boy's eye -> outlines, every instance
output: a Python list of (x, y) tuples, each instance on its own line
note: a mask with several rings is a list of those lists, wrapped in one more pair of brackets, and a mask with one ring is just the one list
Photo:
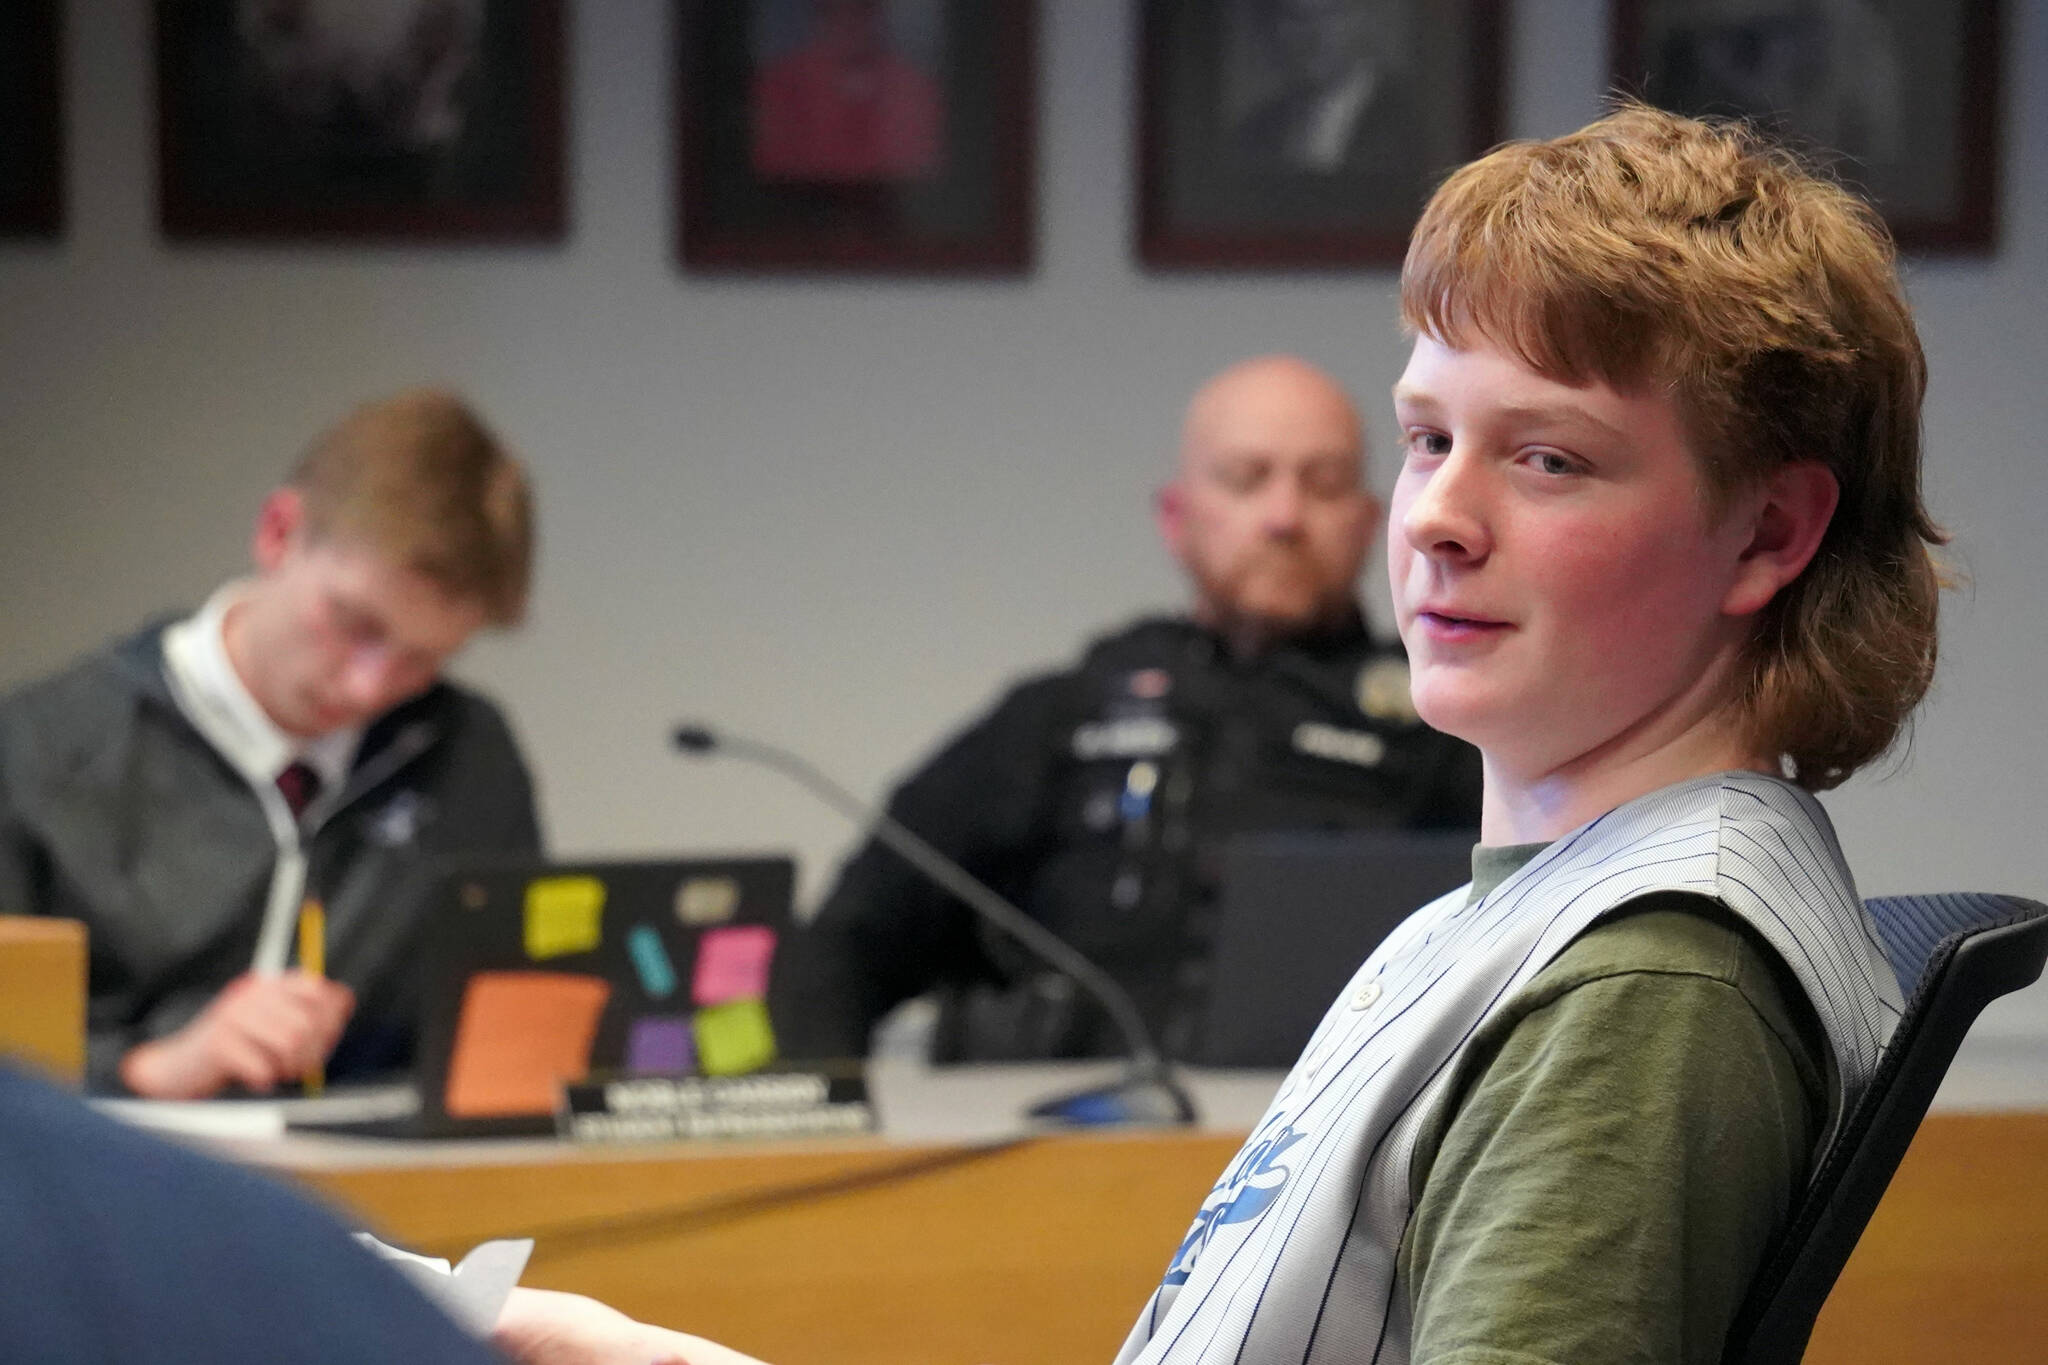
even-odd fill
[(1538, 451), (1530, 453), (1530, 461), (1542, 474), (1561, 476), (1580, 472), (1578, 462), (1558, 452), (1552, 451)]
[(1408, 439), (1409, 447), (1412, 453), (1438, 458), (1448, 455), (1451, 449), (1451, 440), (1445, 433), (1424, 430), (1411, 432)]

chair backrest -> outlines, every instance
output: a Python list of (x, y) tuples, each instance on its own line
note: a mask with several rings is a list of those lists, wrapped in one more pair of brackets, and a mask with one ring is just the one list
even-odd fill
[(1873, 899), (1866, 904), (1906, 998), (1906, 1007), (1868, 1089), (1844, 1118), (1784, 1233), (1756, 1276), (1731, 1331), (1723, 1357), (1725, 1365), (1798, 1365), (1821, 1308), (1901, 1160), (1965, 1034), (1986, 1003), (2038, 980), (2048, 957), (2048, 906), (2013, 896), (1961, 893)]

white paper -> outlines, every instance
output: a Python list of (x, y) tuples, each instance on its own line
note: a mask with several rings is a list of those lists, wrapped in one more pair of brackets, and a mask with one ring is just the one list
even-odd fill
[(447, 1260), (421, 1256), (389, 1246), (368, 1233), (356, 1232), (357, 1240), (393, 1265), (466, 1330), (478, 1337), (488, 1336), (511, 1293), (517, 1285), (534, 1245), (533, 1239), (502, 1239), (481, 1243), (452, 1268)]
[(129, 1124), (166, 1134), (214, 1140), (282, 1140), (291, 1124), (328, 1124), (406, 1118), (421, 1108), (417, 1090), (408, 1082), (339, 1086), (320, 1096), (282, 1099), (252, 1098), (171, 1101), (118, 1097), (95, 1097), (89, 1102), (102, 1113)]
[(171, 1101), (102, 1097), (89, 1101), (99, 1112), (128, 1124), (168, 1135), (219, 1140), (281, 1140), (286, 1129), (283, 1101), (254, 1099), (238, 1100)]

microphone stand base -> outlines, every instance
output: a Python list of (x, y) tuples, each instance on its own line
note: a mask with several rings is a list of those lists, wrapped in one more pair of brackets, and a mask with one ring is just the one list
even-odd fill
[(1038, 1102), (1026, 1110), (1029, 1117), (1065, 1126), (1086, 1127), (1120, 1125), (1187, 1126), (1197, 1122), (1197, 1112), (1189, 1095), (1170, 1077), (1133, 1074), (1111, 1085), (1086, 1089)]

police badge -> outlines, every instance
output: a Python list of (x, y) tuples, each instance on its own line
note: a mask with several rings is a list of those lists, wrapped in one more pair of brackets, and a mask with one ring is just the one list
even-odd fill
[(1359, 672), (1356, 683), (1356, 701), (1361, 712), (1371, 719), (1400, 724), (1417, 724), (1420, 718), (1411, 697), (1409, 667), (1404, 658), (1380, 658), (1367, 663)]

